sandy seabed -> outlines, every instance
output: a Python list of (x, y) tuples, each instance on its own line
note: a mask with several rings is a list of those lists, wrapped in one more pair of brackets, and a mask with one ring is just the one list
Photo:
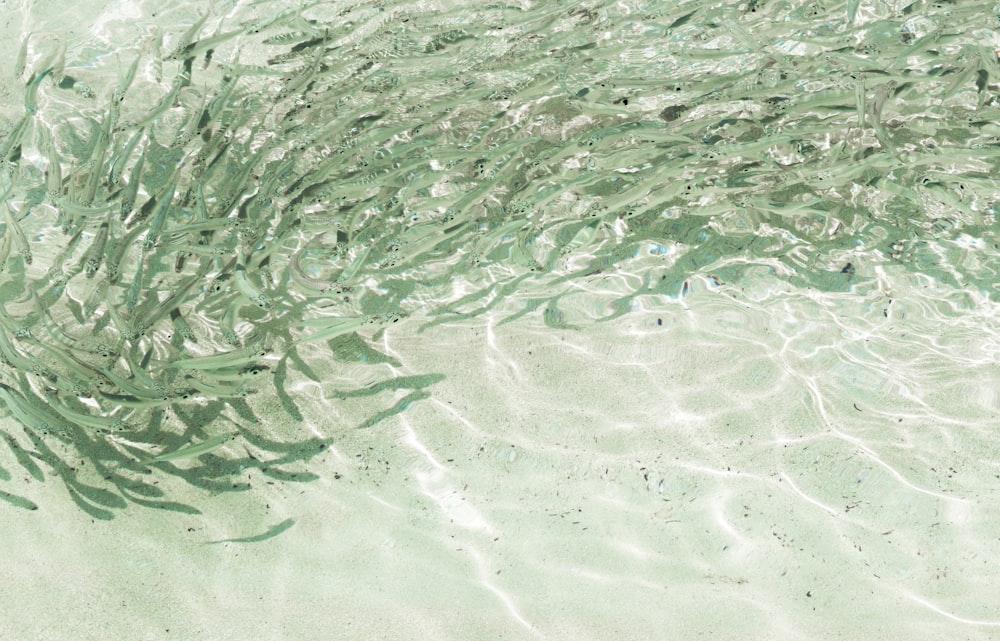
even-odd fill
[[(717, 292), (700, 292), (678, 307), (641, 309), (611, 321), (553, 330), (533, 315), (502, 325), (493, 314), (424, 328), (414, 317), (373, 338), (386, 363), (342, 364), (317, 351), (310, 363), (334, 373), (322, 385), (303, 379), (288, 382), (305, 420), (298, 424), (264, 391), (251, 399), (271, 434), (316, 434), (333, 439), (327, 451), (304, 466), (318, 478), (308, 483), (281, 482), (249, 471), (250, 492), (210, 495), (164, 475), (164, 491), (203, 510), (199, 516), (129, 506), (110, 521), (96, 521), (71, 502), (57, 479), (18, 487), (41, 507), (32, 512), (4, 506), (0, 542), (6, 579), (0, 588), (0, 639), (512, 639), (989, 639), (1000, 633), (995, 595), (1000, 593), (995, 431), (987, 426), (989, 374), (937, 372), (940, 398), (917, 398), (906, 382), (920, 379), (919, 365), (893, 377), (860, 359), (849, 365), (846, 333), (824, 348), (799, 346), (809, 326), (790, 334), (777, 313)], [(428, 396), (362, 430), (356, 427), (407, 395), (391, 386), (368, 396), (343, 392), (403, 376), (437, 376)], [(292, 519), (292, 527), (258, 542), (220, 542), (264, 533)], [(948, 393), (951, 382), (965, 385), (962, 399)]]

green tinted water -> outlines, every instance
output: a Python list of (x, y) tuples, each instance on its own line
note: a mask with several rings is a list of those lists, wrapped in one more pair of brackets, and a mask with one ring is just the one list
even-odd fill
[[(572, 434), (549, 443), (527, 417), (469, 430), (497, 452), (481, 480), (513, 495), (517, 482), (500, 482), (525, 450), (543, 487), (558, 475), (587, 488), (603, 463), (615, 496), (637, 464), (658, 501), (680, 501), (689, 471), (711, 469), (711, 480), (741, 466), (757, 481), (776, 478), (801, 505), (848, 520), (864, 478), (891, 510), (912, 502), (927, 514), (965, 509), (966, 501), (997, 506), (982, 484), (995, 471), (997, 222), (998, 10), (975, 3), (590, 3), (233, 5), (226, 16), (197, 14), (185, 6), (92, 8), (87, 32), (47, 8), (7, 11), (10, 48), (1, 83), (0, 400), (6, 409), (2, 495), (12, 511), (45, 508), (25, 478), (63, 485), (74, 508), (99, 521), (149, 506), (188, 516), (212, 511), (210, 502), (187, 489), (227, 495), (270, 486), (329, 480), (322, 462), (351, 460), (357, 483), (380, 485), (373, 470), (411, 464), (370, 450), (411, 445), (419, 497), (446, 493), (417, 472), (444, 469), (448, 444), (419, 431), (393, 432), (408, 416), (465, 398), (466, 412), (518, 416), (518, 396)], [(587, 396), (551, 404), (522, 360), (555, 335), (547, 381), (584, 367), (597, 387)], [(734, 527), (726, 507), (738, 481), (706, 493), (704, 512), (683, 518)], [(685, 437), (615, 439), (618, 421), (650, 429), (663, 414)], [(975, 472), (957, 489), (933, 454), (943, 447)], [(988, 508), (963, 532), (987, 558)], [(259, 524), (262, 540), (296, 532), (290, 517)], [(526, 618), (511, 604), (515, 630), (544, 628), (544, 614)], [(448, 518), (479, 525), (488, 517), (447, 507)], [(702, 545), (691, 531), (677, 543), (694, 560)], [(907, 560), (885, 551), (893, 577), (906, 575)], [(556, 446), (594, 441), (572, 462)], [(680, 355), (664, 356), (653, 335), (678, 343)], [(216, 532), (215, 541), (255, 541), (259, 535)], [(993, 621), (977, 600), (966, 619)], [(651, 374), (631, 384), (629, 364)], [(672, 523), (673, 506), (649, 510)], [(664, 450), (685, 463), (663, 467)], [(733, 540), (760, 541), (752, 527)], [(882, 536), (876, 519), (858, 527)]]

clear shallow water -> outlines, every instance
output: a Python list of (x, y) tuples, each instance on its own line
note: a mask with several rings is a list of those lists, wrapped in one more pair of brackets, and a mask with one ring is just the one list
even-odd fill
[[(995, 272), (996, 12), (949, 5), (861, 5), (849, 26), (847, 6), (690, 4), (670, 11), (638, 5), (499, 5), (483, 9), (323, 4), (269, 25), (283, 7), (235, 7), (225, 21), (207, 20), (202, 34), (229, 33), (206, 65), (199, 49), (186, 87), (183, 60), (166, 60), (198, 15), (178, 8), (95, 10), (90, 31), (69, 25), (55, 11), (10, 21), (11, 42), (30, 32), (23, 75), (6, 70), (8, 133), (34, 108), (23, 136), (5, 135), (11, 220), (4, 220), (7, 356), (4, 491), (12, 517), (6, 547), (23, 551), (20, 577), (79, 567), (93, 593), (120, 596), (142, 615), (126, 624), (73, 610), (94, 628), (167, 639), (165, 630), (225, 639), (227, 630), (299, 638), (302, 629), (335, 618), (352, 638), (412, 636), (415, 628), (442, 636), (590, 638), (687, 630), (731, 638), (752, 628), (761, 639), (859, 635), (986, 638), (1000, 621), (994, 607), (997, 503)], [(93, 159), (112, 96), (138, 59), (100, 163)], [(36, 619), (19, 596), (5, 594), (5, 608), (26, 631)], [(25, 101), (25, 82), (57, 62), (66, 45), (66, 70), (41, 78), (34, 101)], [(102, 219), (108, 221), (109, 251), (87, 279)], [(286, 613), (264, 621), (238, 614), (261, 599)], [(24, 594), (60, 601), (65, 590), (33, 578)], [(163, 576), (159, 600), (143, 596), (142, 577), (154, 569)], [(138, 184), (135, 211), (120, 218), (128, 184)], [(238, 350), (237, 361), (183, 361)], [(217, 446), (201, 458), (182, 448), (206, 441)]]

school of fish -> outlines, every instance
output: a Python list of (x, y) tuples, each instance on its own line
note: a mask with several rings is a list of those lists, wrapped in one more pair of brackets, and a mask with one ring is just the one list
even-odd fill
[[(735, 20), (709, 20), (697, 10), (653, 9), (642, 21), (553, 2), (534, 10), (490, 4), (449, 25), (407, 6), (310, 2), (264, 21), (232, 24), (202, 15), (180, 34), (154, 33), (144, 47), (119, 51), (118, 83), (104, 92), (90, 87), (65, 46), (25, 33), (12, 71), (24, 97), (0, 140), (0, 405), (38, 442), (101, 439), (120, 464), (168, 464), (228, 447), (240, 432), (205, 432), (164, 452), (149, 425), (163, 425), (165, 410), (244, 398), (271, 377), (279, 387), (290, 362), (314, 377), (295, 350), (390, 325), (417, 309), (445, 320), (483, 314), (519, 290), (535, 293), (517, 316), (544, 309), (544, 323), (566, 329), (557, 305), (574, 281), (645, 259), (633, 293), (613, 301), (606, 319), (625, 314), (643, 296), (685, 296), (694, 278), (733, 283), (753, 269), (769, 269), (802, 286), (844, 290), (878, 274), (877, 263), (853, 255), (862, 250), (945, 281), (993, 288), (1000, 259), (977, 250), (993, 235), (999, 148), (996, 48), (977, 34), (913, 20), (908, 11), (876, 23), (852, 0), (812, 30), (769, 42)], [(934, 119), (964, 109), (975, 138), (937, 125)], [(640, 24), (649, 49), (600, 35)], [(905, 103), (929, 92), (939, 114), (917, 118)], [(822, 75), (802, 78), (796, 62), (801, 55), (823, 56)], [(69, 99), (87, 109), (59, 110)], [(761, 3), (740, 4), (746, 16)], [(793, 11), (821, 11), (808, 2)]]

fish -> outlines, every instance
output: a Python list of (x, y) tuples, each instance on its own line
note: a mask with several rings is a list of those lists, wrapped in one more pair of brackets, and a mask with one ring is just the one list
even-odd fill
[(74, 202), (68, 198), (58, 196), (52, 199), (52, 203), (70, 222), (74, 223), (102, 217), (113, 211), (114, 204), (107, 202), (92, 207)]
[(24, 354), (15, 346), (11, 340), (11, 336), (13, 336), (13, 329), (12, 324), (8, 322), (4, 322), (5, 327), (0, 332), (0, 355), (6, 362), (12, 368), (24, 371), (31, 371), (34, 361), (28, 356)]
[(860, 0), (848, 0), (847, 7), (847, 24), (852, 25), (856, 17), (860, 2)]
[(221, 369), (243, 368), (257, 364), (259, 360), (267, 356), (268, 352), (266, 348), (255, 346), (256, 347), (245, 348), (208, 356), (175, 359), (166, 365), (166, 369), (209, 371)]
[(678, 28), (688, 23), (691, 18), (697, 11), (693, 11), (681, 16), (673, 21), (668, 27), (667, 25), (667, 30), (670, 30)]
[[(182, 241), (187, 240), (187, 236), (195, 234), (200, 234), (206, 231), (212, 232), (227, 228), (232, 225), (231, 219), (222, 218), (204, 219), (198, 216), (199, 221), (195, 222), (172, 225), (169, 233), (171, 240), (167, 241), (170, 245), (175, 247), (184, 245)], [(185, 252), (189, 249), (181, 249)]]
[(87, 319), (95, 318), (95, 315), (100, 306), (107, 301), (107, 290), (111, 281), (110, 276), (106, 279), (99, 279), (84, 302), (82, 308), (82, 315)]
[(25, 92), (24, 101), (25, 112), (29, 115), (35, 115), (37, 111), (37, 92), (42, 80), (47, 76), (53, 72), (53, 68), (49, 67), (40, 74), (34, 75), (28, 81)]
[(239, 434), (235, 432), (227, 432), (207, 439), (198, 443), (184, 447), (174, 451), (158, 455), (149, 459), (144, 462), (151, 463), (157, 463), (173, 461), (188, 458), (198, 457), (211, 452), (225, 444), (235, 439)]
[(287, 32), (274, 35), (262, 40), (262, 44), (269, 45), (284, 45), (290, 42), (294, 42), (299, 41), (311, 35), (310, 33), (295, 31), (297, 32)]
[(176, 148), (186, 148), (187, 146), (203, 128), (200, 125), (200, 118), (204, 111), (207, 98), (206, 94), (201, 94), (199, 105), (191, 109), (183, 126), (177, 132), (171, 145)]
[(126, 93), (134, 81), (138, 70), (138, 64), (142, 57), (137, 55), (126, 72), (119, 80), (119, 84), (114, 91), (112, 98), (113, 102), (121, 103), (124, 99)]
[(152, 34), (149, 39), (148, 45), (151, 56), (153, 78), (157, 84), (162, 82), (162, 65), (164, 57), (162, 52), (163, 40), (163, 32), (158, 28), (154, 28)]
[(61, 43), (57, 50), (54, 60), (51, 65), (51, 70), (54, 84), (58, 86), (66, 79), (65, 72), (67, 46), (65, 43)]
[(374, 246), (374, 243), (367, 243), (362, 246), (353, 259), (344, 269), (341, 273), (339, 280), (341, 282), (350, 282), (366, 262)]
[[(143, 401), (153, 403), (151, 406), (158, 406), (164, 402), (169, 400), (169, 396), (157, 387), (140, 387), (133, 380), (125, 378), (115, 372), (109, 367), (102, 367), (98, 369), (100, 374), (117, 387), (119, 393), (139, 399)], [(105, 391), (101, 390), (99, 393), (103, 395)]]
[(224, 369), (200, 372), (201, 376), (209, 379), (214, 383), (228, 383), (239, 382), (258, 375), (270, 369), (269, 367), (262, 365), (251, 365), (242, 368), (234, 369)]
[(286, 52), (273, 56), (267, 60), (267, 64), (272, 66), (279, 65), (300, 59), (306, 57), (309, 49), (319, 45), (325, 46), (327, 39), (324, 35), (320, 35), (300, 42), (296, 44)]
[(110, 231), (110, 217), (111, 210), (109, 207), (107, 218), (99, 226), (93, 240), (81, 260), (81, 264), (87, 279), (93, 278), (96, 274), (104, 257), (105, 249)]
[(166, 223), (166, 215), (172, 203), (176, 190), (176, 180), (172, 180), (166, 190), (161, 196), (149, 226), (144, 242), (144, 247), (149, 248), (154, 247), (157, 243)]
[(144, 127), (150, 124), (165, 113), (174, 106), (180, 92), (183, 88), (190, 85), (191, 74), (189, 69), (184, 69), (175, 76), (170, 89), (155, 106), (135, 123), (135, 126)]
[(187, 375), (183, 380), (184, 384), (202, 394), (217, 398), (231, 398), (241, 396), (245, 394), (245, 387), (242, 385), (219, 385), (203, 381), (191, 375)]
[(234, 284), (239, 292), (256, 305), (262, 309), (270, 309), (272, 305), (269, 297), (258, 287), (252, 282), (247, 273), (245, 262), (242, 260), (236, 263), (234, 271)]
[(5, 383), (0, 382), (0, 399), (17, 420), (21, 422), (25, 427), (46, 431), (53, 430), (61, 431), (64, 427), (57, 417), (41, 408), (47, 405), (36, 398), (36, 402), (32, 403), (29, 399), (24, 396), (24, 392), (15, 390)]
[[(201, 243), (194, 245), (182, 242), (170, 242), (171, 249), (175, 252), (181, 252), (192, 255), (204, 257), (217, 258), (224, 256), (226, 252), (220, 252), (218, 245), (214, 245), (207, 243)], [(229, 223), (228, 219), (215, 219), (224, 223), (223, 227), (228, 227)], [(211, 230), (212, 225), (205, 225), (205, 229)], [(230, 275), (226, 275), (223, 280), (228, 279)]]
[(14, 68), (14, 77), (18, 79), (22, 76), (25, 71), (29, 42), (32, 33), (30, 32), (23, 37), (16, 60)]
[(122, 193), (120, 200), (120, 216), (122, 220), (125, 220), (133, 210), (135, 201), (137, 197), (140, 180), (144, 167), (145, 158), (148, 145), (144, 147), (130, 173), (130, 177), (126, 186)]
[(230, 178), (233, 189), (227, 196), (223, 197), (223, 210), (227, 215), (232, 207), (250, 192), (256, 188), (255, 182), (249, 178), (258, 172), (262, 160), (272, 152), (276, 143), (273, 139), (267, 139), (256, 152), (245, 161), (240, 171)]
[[(108, 304), (107, 309), (115, 328), (121, 336), (122, 339), (128, 343), (135, 344), (145, 333), (146, 329), (137, 323), (131, 322), (123, 316), (117, 305), (112, 304)], [(141, 272), (142, 261), (140, 261), (140, 266), (136, 272)]]
[[(43, 336), (38, 338), (29, 334), (20, 338), (20, 340), (52, 355), (60, 364), (82, 380), (96, 381), (101, 379), (100, 373), (92, 366), (80, 360), (75, 353), (75, 338), (64, 333), (61, 325), (52, 318), (47, 309), (40, 309), (40, 314), (48, 323), (41, 325), (52, 340), (47, 339)], [(38, 297), (33, 295), (36, 305), (39, 301)]]
[(874, 94), (870, 104), (870, 112), (872, 123), (876, 136), (886, 151), (895, 155), (895, 150), (894, 146), (889, 139), (888, 134), (882, 121), (882, 111), (890, 96), (892, 96), (897, 84), (895, 79), (874, 88)]
[(86, 427), (99, 430), (104, 429), (113, 429), (119, 422), (122, 418), (114, 416), (97, 416), (83, 412), (75, 411), (65, 407), (60, 402), (51, 402), (47, 405), (69, 423), (82, 427)]
[(154, 308), (148, 313), (139, 312), (144, 315), (143, 324), (148, 327), (154, 327), (162, 318), (168, 314), (173, 318), (176, 311), (179, 315), (178, 308), (187, 301), (187, 296), (194, 287), (203, 283), (205, 275), (210, 267), (206, 261), (197, 274), (187, 280), (185, 284), (175, 289), (168, 298), (161, 303), (156, 297), (150, 297), (148, 304)]
[(104, 263), (111, 283), (117, 283), (120, 272), (125, 256), (129, 249), (135, 246), (138, 238), (144, 230), (141, 226), (136, 226), (123, 237), (119, 238), (109, 235), (109, 240), (106, 245)]
[(218, 33), (212, 36), (191, 43), (185, 46), (183, 50), (179, 52), (179, 56), (190, 59), (204, 52), (212, 51), (215, 47), (244, 33), (242, 29), (238, 29), (223, 33)]
[(65, 288), (66, 282), (78, 272), (72, 272), (68, 274), (63, 273), (62, 267), (65, 262), (76, 249), (82, 239), (85, 226), (77, 223), (74, 234), (62, 245), (60, 250), (52, 260), (43, 280), (36, 283), (35, 289), (45, 282), (52, 281), (53, 285), (42, 299), (42, 307), (50, 307), (55, 301)]
[(91, 169), (83, 190), (76, 199), (81, 205), (89, 206), (94, 202), (100, 181), (109, 143), (111, 138), (111, 118), (106, 114), (101, 125), (95, 134), (96, 139), (90, 161)]
[(5, 206), (1, 208), (3, 213), (4, 219), (7, 225), (7, 232), (12, 235), (12, 241), (18, 249), (18, 253), (26, 264), (30, 265), (32, 262), (32, 254), (29, 242), (23, 231), (16, 221), (14, 215), (14, 211), (5, 193), (0, 199), (4, 201)]
[(962, 32), (950, 33), (942, 33), (936, 30), (932, 30), (925, 35), (912, 42), (909, 47), (896, 56), (893, 68), (906, 67), (910, 57), (944, 45), (952, 43), (967, 36)]
[(199, 121), (198, 127), (203, 130), (211, 122), (216, 119), (226, 106), (226, 103), (232, 95), (237, 85), (238, 79), (238, 75), (234, 73), (224, 73), (221, 84), (213, 96), (212, 100), (208, 102), (203, 114)]
[(202, 29), (209, 16), (210, 12), (206, 11), (203, 15), (190, 26), (178, 39), (172, 51), (165, 59), (170, 60), (179, 60), (187, 57), (183, 52), (190, 44)]
[(136, 271), (129, 288), (125, 297), (125, 307), (130, 312), (134, 311), (138, 303), (138, 299), (142, 289), (143, 277), (143, 272), (145, 264), (145, 250), (140, 250), (140, 254), (137, 263)]
[(331, 339), (354, 331), (368, 323), (370, 318), (362, 316), (346, 317), (306, 319), (300, 325), (302, 329), (311, 329), (316, 328), (316, 330), (299, 339), (296, 343), (305, 343)]
[(224, 311), (219, 321), (219, 330), (227, 342), (231, 345), (238, 347), (241, 343), (239, 336), (236, 332), (235, 329), (240, 310), (243, 306), (241, 299), (237, 296)]
[(195, 208), (194, 209), (195, 219), (201, 222), (207, 221), (209, 218), (207, 206), (204, 191), (204, 186), (202, 181), (198, 181), (195, 186), (194, 197)]
[(10, 161), (16, 156), (20, 156), (20, 146), (23, 138), (28, 128), (32, 121), (32, 116), (25, 114), (0, 145), (0, 160), (6, 160)]
[(860, 129), (864, 129), (866, 124), (866, 105), (867, 95), (865, 85), (865, 76), (859, 73), (855, 80), (855, 100), (858, 118), (858, 125)]
[(39, 128), (39, 133), (43, 140), (43, 146), (45, 150), (47, 163), (46, 170), (46, 175), (47, 195), (53, 200), (62, 196), (62, 190), (63, 180), (61, 162), (59, 155), (52, 137), (46, 128)]
[(177, 399), (173, 398), (144, 398), (130, 394), (122, 394), (103, 391), (99, 391), (99, 396), (119, 406), (137, 409), (148, 409), (166, 406), (176, 403)]
[(169, 311), (169, 313), (176, 332), (183, 338), (188, 341), (197, 342), (196, 337), (191, 327), (183, 317), (180, 310), (175, 307)]
[(209, 284), (205, 289), (204, 293), (207, 299), (212, 294), (219, 293), (225, 289), (224, 283), (232, 278), (230, 272), (237, 259), (233, 258), (223, 266), (219, 271), (220, 272)]
[[(277, 103), (291, 96), (305, 87), (314, 76), (319, 69), (322, 60), (327, 52), (324, 44), (324, 46), (318, 46), (313, 61), (296, 75), (287, 79), (277, 97), (276, 103)], [(323, 37), (324, 43), (329, 38), (329, 30), (326, 30)]]
[(146, 134), (146, 128), (138, 128), (121, 151), (112, 161), (108, 177), (108, 185), (112, 187), (116, 187), (120, 185), (123, 171), (128, 160), (135, 148)]
[(142, 385), (145, 390), (142, 395), (146, 398), (169, 399), (173, 396), (170, 390), (165, 383), (155, 379), (142, 367), (136, 361), (136, 356), (142, 344), (140, 341), (135, 341), (129, 351), (126, 360), (130, 375), (128, 380), (134, 385)]
[[(281, 13), (265, 22), (247, 22), (240, 25), (243, 31), (250, 34), (258, 34), (270, 28), (287, 24), (291, 21), (298, 19), (299, 22), (304, 22), (303, 17), (304, 12), (309, 9), (322, 3), (325, 0), (315, 0), (311, 2), (305, 2), (301, 4), (296, 8)], [(309, 21), (311, 24), (303, 24), (303, 28), (311, 26), (313, 21)]]

